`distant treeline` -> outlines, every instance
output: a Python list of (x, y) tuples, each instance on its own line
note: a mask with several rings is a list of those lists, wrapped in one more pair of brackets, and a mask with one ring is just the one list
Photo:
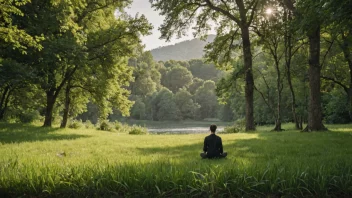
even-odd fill
[[(129, 64), (133, 69), (134, 82), (132, 82), (128, 88), (131, 92), (129, 99), (134, 102), (130, 112), (129, 119), (135, 119), (160, 121), (169, 120), (202, 120), (206, 119), (232, 121), (234, 116), (228, 105), (222, 105), (218, 103), (216, 93), (216, 84), (226, 73), (216, 69), (214, 64), (205, 63), (202, 59), (196, 59), (188, 61), (176, 61), (172, 60), (164, 62), (163, 61), (155, 62), (150, 52), (143, 52), (137, 57), (129, 59)], [(77, 117), (83, 120), (89, 119), (94, 123), (98, 118), (97, 108), (90, 104), (87, 112)], [(118, 111), (109, 115), (109, 120), (124, 119)]]

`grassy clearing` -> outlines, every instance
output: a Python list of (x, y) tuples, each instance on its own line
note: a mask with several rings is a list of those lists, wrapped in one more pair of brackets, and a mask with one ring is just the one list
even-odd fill
[(217, 125), (219, 127), (224, 127), (233, 124), (232, 122), (216, 122), (196, 121), (181, 121), (177, 122), (173, 121), (158, 121), (140, 120), (127, 120), (123, 123), (126, 123), (130, 125), (137, 125), (149, 128), (157, 128), (155, 129), (162, 128), (178, 128), (197, 127), (208, 127), (213, 123)]
[(47, 129), (28, 125), (10, 124), (0, 123), (0, 197), (12, 196), (71, 197), (113, 197), (138, 196), (163, 197), (206, 197), (210, 196), (223, 197), (266, 197), (292, 196), (331, 197), (352, 197), (352, 125), (338, 125), (328, 126), (332, 131), (320, 133), (302, 133), (292, 130), (292, 125), (284, 125), (287, 131), (281, 132), (268, 132), (272, 127), (259, 127), (257, 133), (222, 134), (224, 148), (229, 154), (228, 159), (216, 160), (201, 160), (199, 156), (205, 134), (171, 135), (147, 135), (137, 136), (124, 133), (99, 131), (92, 129)]

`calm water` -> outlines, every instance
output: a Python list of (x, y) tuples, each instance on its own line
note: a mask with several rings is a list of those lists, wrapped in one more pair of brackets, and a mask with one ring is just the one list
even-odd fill
[[(153, 133), (160, 134), (164, 133), (175, 134), (182, 134), (199, 133), (209, 133), (209, 127), (186, 127), (184, 128), (148, 128), (148, 132)], [(222, 127), (218, 127), (217, 132), (223, 131), (225, 129)]]

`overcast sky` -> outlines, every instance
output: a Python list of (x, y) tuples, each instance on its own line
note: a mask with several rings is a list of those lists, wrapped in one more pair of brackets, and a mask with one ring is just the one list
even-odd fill
[(187, 37), (183, 37), (180, 39), (172, 39), (171, 42), (167, 42), (164, 40), (160, 40), (159, 38), (161, 34), (160, 33), (158, 29), (162, 23), (164, 18), (163, 16), (159, 16), (159, 13), (152, 8), (149, 2), (149, 0), (134, 0), (134, 1), (130, 9), (126, 11), (133, 16), (137, 13), (144, 14), (148, 20), (149, 22), (153, 24), (154, 28), (151, 35), (142, 38), (143, 43), (146, 45), (146, 50), (150, 50), (162, 46), (169, 45), (183, 41), (193, 39), (193, 36), (191, 32), (189, 33)]

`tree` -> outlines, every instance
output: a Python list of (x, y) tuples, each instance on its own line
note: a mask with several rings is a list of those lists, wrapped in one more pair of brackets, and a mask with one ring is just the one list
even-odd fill
[(188, 91), (193, 95), (195, 94), (196, 90), (204, 84), (204, 80), (203, 80), (199, 78), (193, 78), (192, 82), (193, 83), (189, 85)]
[[(164, 23), (161, 27), (162, 38), (170, 39), (172, 35), (176, 34), (180, 36), (184, 34), (189, 26), (196, 22), (194, 29), (198, 32), (194, 34), (203, 34), (210, 29), (209, 21), (218, 21), (220, 26), (217, 30), (217, 36), (212, 44), (207, 47), (212, 51), (206, 55), (212, 60), (219, 64), (229, 63), (233, 57), (232, 54), (235, 39), (239, 30), (242, 41), (242, 48), (246, 86), (245, 96), (246, 98), (246, 131), (255, 130), (254, 121), (253, 94), (254, 82), (252, 68), (252, 56), (250, 36), (249, 30), (256, 13), (260, 1), (256, 0), (217, 1), (207, 0), (203, 1), (199, 0), (149, 0), (156, 9), (161, 10), (161, 14), (166, 16)], [(225, 54), (224, 53), (228, 55), (228, 59), (221, 58), (221, 54)]]
[(193, 76), (204, 80), (212, 80), (216, 83), (221, 76), (221, 71), (217, 70), (214, 64), (204, 63), (204, 61), (200, 59), (194, 59), (189, 61), (190, 63), (190, 71), (191, 71)]
[[(124, 85), (125, 78), (121, 78), (120, 82), (111, 82), (111, 75), (115, 80), (118, 73), (125, 70), (126, 64), (120, 64), (127, 61), (125, 57), (132, 54), (134, 45), (140, 42), (139, 35), (144, 35), (148, 33), (151, 27), (143, 16), (134, 18), (129, 17), (123, 14), (116, 20), (114, 13), (116, 8), (122, 9), (127, 6), (126, 2), (114, 1), (100, 1), (102, 2), (91, 1), (78, 5), (74, 3), (66, 1), (43, 1), (35, 0), (21, 8), (22, 12), (26, 13), (27, 18), (19, 18), (15, 23), (21, 25), (27, 31), (37, 34), (43, 34), (45, 40), (41, 43), (45, 50), (39, 51), (31, 51), (28, 56), (23, 57), (24, 61), (32, 63), (32, 69), (37, 71), (38, 79), (37, 83), (41, 85), (42, 89), (46, 92), (47, 98), (44, 126), (51, 126), (53, 109), (57, 99), (61, 91), (77, 71), (81, 69), (85, 71), (88, 66), (108, 70), (103, 74), (108, 75), (105, 82), (111, 85), (118, 83), (118, 88)], [(114, 96), (110, 95), (107, 99), (111, 101), (114, 97), (121, 102), (113, 102), (119, 104), (122, 108), (131, 106), (122, 102), (127, 100), (127, 96), (128, 92), (118, 89)], [(117, 72), (116, 76), (110, 72)], [(119, 100), (125, 98), (126, 100)], [(105, 107), (108, 105), (101, 105)]]
[(141, 98), (137, 98), (131, 110), (131, 117), (137, 119), (145, 119), (146, 115), (146, 106), (142, 100)]
[(192, 98), (192, 96), (188, 91), (184, 89), (180, 89), (175, 95), (174, 99), (177, 106), (179, 110), (183, 120), (188, 119), (194, 119), (196, 116), (196, 112), (199, 110), (200, 106), (200, 105), (194, 102)]
[(188, 88), (188, 87), (192, 82), (193, 77), (191, 72), (184, 67), (180, 66), (173, 66), (170, 71), (167, 72), (166, 77), (166, 82), (165, 87), (166, 87), (172, 91), (174, 93), (175, 93), (180, 89), (186, 87), (184, 88)]
[(162, 88), (156, 95), (153, 99), (153, 101), (152, 102), (156, 113), (155, 118), (160, 121), (165, 120), (179, 120), (181, 119), (180, 114), (180, 112), (174, 100), (174, 95), (171, 91), (166, 88)]
[(25, 65), (19, 63), (11, 59), (1, 60), (0, 58), (0, 120), (2, 120), (9, 106), (11, 98), (17, 90), (21, 89), (23, 92), (23, 88), (28, 87), (28, 83), (29, 85), (33, 80), (33, 74), (30, 72), (28, 72), (28, 67)]
[(161, 75), (157, 68), (152, 56), (150, 52), (143, 52), (136, 58), (131, 58), (128, 64), (134, 68), (133, 77), (134, 75), (134, 82), (131, 83), (131, 90), (132, 94), (142, 96), (144, 97), (157, 91), (158, 88), (160, 88)]
[(38, 50), (42, 50), (42, 45), (39, 43), (43, 38), (37, 35), (32, 35), (23, 29), (20, 28), (15, 24), (13, 22), (14, 17), (24, 17), (25, 13), (21, 11), (20, 7), (29, 3), (30, 3), (30, 0), (8, 0), (0, 2), (0, 28), (1, 26), (0, 33), (0, 48), (7, 48), (12, 50), (15, 49), (19, 50), (22, 53), (26, 53), (28, 48), (33, 48)]
[[(276, 79), (277, 105), (277, 109), (275, 113), (273, 109), (272, 110), (275, 117), (275, 126), (274, 131), (282, 131), (281, 125), (282, 119), (282, 108), (281, 110), (282, 102), (283, 80), (281, 68), (282, 62), (284, 55), (281, 43), (284, 43), (284, 37), (285, 39), (283, 22), (285, 11), (276, 10), (276, 11), (269, 14), (262, 20), (257, 23), (261, 23), (260, 27), (257, 33), (263, 43), (264, 51), (268, 53), (272, 60), (269, 62), (273, 63), (276, 73)], [(265, 101), (264, 94), (260, 90), (255, 87), (256, 90), (260, 93)], [(268, 102), (267, 101), (269, 108), (272, 108)]]
[(215, 118), (217, 115), (217, 108), (218, 104), (217, 99), (215, 92), (215, 88), (216, 88), (215, 84), (213, 81), (207, 80), (209, 81), (205, 81), (203, 86), (199, 87), (194, 96), (195, 100), (194, 101), (200, 105), (200, 116), (202, 119), (207, 118)]
[(308, 38), (309, 44), (309, 85), (310, 89), (308, 119), (308, 125), (304, 131), (322, 131), (326, 130), (325, 126), (323, 125), (320, 88), (321, 84), (320, 79), (321, 68), (320, 59), (320, 52), (321, 26), (323, 25), (325, 14), (323, 9), (326, 1), (299, 1), (295, 4), (290, 0), (282, 0), (286, 7), (294, 13), (298, 24), (301, 29), (305, 32)]
[[(346, 96), (348, 103), (349, 108), (348, 109), (351, 120), (352, 118), (352, 27), (351, 29), (352, 23), (352, 14), (351, 9), (349, 9), (352, 5), (352, 1), (342, 0), (338, 1), (328, 1), (326, 6), (325, 6), (330, 14), (328, 18), (330, 22), (329, 26), (327, 30), (331, 38), (330, 45), (335, 52), (336, 53), (330, 57), (330, 61), (326, 61), (326, 63), (324, 66), (326, 71), (322, 73), (321, 79), (322, 78), (338, 85), (345, 91)], [(338, 50), (334, 48), (335, 44), (340, 49), (339, 53)], [(336, 62), (343, 59), (344, 63)], [(349, 72), (347, 73), (347, 69)]]

